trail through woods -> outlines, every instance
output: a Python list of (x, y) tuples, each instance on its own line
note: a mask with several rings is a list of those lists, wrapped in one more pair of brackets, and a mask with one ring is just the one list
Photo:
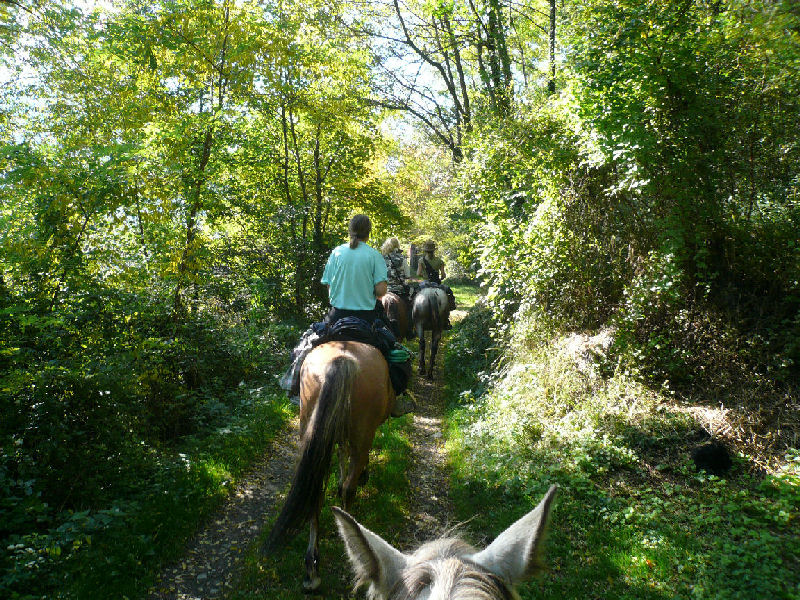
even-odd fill
[(296, 453), (299, 422), (296, 418), (288, 429), (274, 441), (269, 452), (255, 465), (252, 471), (241, 483), (225, 504), (189, 542), (183, 557), (163, 571), (147, 597), (151, 600), (198, 600), (223, 598), (235, 580), (235, 576), (248, 547), (258, 536), (264, 524), (266, 515), (279, 508), (280, 495), (290, 481)]
[[(268, 516), (278, 511), (292, 474), (297, 450), (298, 422), (296, 418), (291, 426), (275, 440), (270, 450), (238, 487), (218, 513), (189, 542), (184, 557), (164, 570), (149, 593), (149, 600), (198, 600), (223, 598), (232, 587), (248, 547), (258, 536)], [(441, 381), (441, 368), (444, 352), (444, 346), (437, 358), (436, 376), (433, 383), (416, 376), (413, 389), (419, 406), (413, 414), (413, 427), (409, 436), (413, 447), (408, 476), (410, 489), (409, 516), (404, 528), (402, 539), (406, 541), (401, 549), (406, 551), (433, 537), (444, 534), (450, 528), (453, 511), (448, 495), (442, 422), (444, 403)]]

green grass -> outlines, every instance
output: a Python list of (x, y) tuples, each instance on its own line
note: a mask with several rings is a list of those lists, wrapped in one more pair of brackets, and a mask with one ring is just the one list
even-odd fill
[(469, 310), (475, 303), (480, 296), (480, 288), (474, 285), (458, 283), (450, 286), (455, 296), (457, 310)]
[(283, 427), (292, 414), (290, 406), (281, 393), (244, 398), (236, 412), (219, 428), (184, 440), (179, 446), (148, 447), (142, 444), (146, 459), (139, 464), (137, 478), (129, 483), (128, 494), (118, 496), (109, 507), (64, 512), (62, 525), (45, 533), (17, 537), (0, 562), (13, 565), (3, 572), (2, 584), (8, 587), (5, 596), (18, 600), (38, 598), (90, 599), (95, 600), (143, 597), (162, 566), (180, 557), (184, 551), (186, 542), (196, 529), (225, 499), (237, 481)]
[[(796, 452), (787, 456), (783, 469), (764, 478), (750, 473), (748, 456), (739, 456), (726, 480), (695, 472), (688, 450), (700, 440), (696, 423), (671, 407), (670, 399), (618, 374), (605, 378), (581, 373), (557, 347), (558, 336), (535, 323), (517, 323), (517, 336), (504, 354), (503, 369), (488, 376), (464, 372), (463, 364), (451, 355), (448, 384), (451, 406), (448, 421), (448, 450), (453, 472), (453, 494), (459, 520), (471, 519), (472, 539), (491, 538), (535, 505), (552, 482), (561, 487), (552, 520), (545, 562), (552, 568), (546, 576), (521, 586), (521, 598), (712, 598), (717, 599), (800, 598), (800, 536), (796, 536), (800, 513), (800, 459)], [(459, 333), (470, 337), (454, 341), (454, 345), (485, 347), (481, 313), (469, 316)], [(483, 355), (483, 368), (491, 373), (491, 357)], [(480, 356), (474, 356), (472, 367), (480, 367)]]

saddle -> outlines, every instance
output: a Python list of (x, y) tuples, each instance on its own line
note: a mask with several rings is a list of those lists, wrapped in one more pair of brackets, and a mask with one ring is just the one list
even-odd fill
[(429, 281), (424, 281), (419, 284), (419, 290), (427, 288), (441, 289), (446, 293), (448, 300), (448, 310), (453, 311), (456, 307), (454, 294), (451, 288), (443, 284)]
[(298, 396), (299, 392), (301, 368), (306, 356), (317, 346), (330, 341), (354, 341), (368, 344), (378, 349), (387, 361), (389, 368), (389, 375), (396, 395), (402, 394), (406, 389), (411, 373), (410, 353), (397, 351), (406, 349), (397, 342), (396, 338), (389, 328), (380, 319), (376, 319), (373, 324), (357, 317), (343, 317), (330, 326), (323, 322), (314, 323), (303, 335), (299, 343), (292, 351), (292, 364), (280, 381), (282, 388), (288, 391), (290, 396)]
[(379, 318), (371, 325), (366, 321), (357, 317), (345, 317), (335, 322), (332, 326), (328, 327), (327, 333), (323, 333), (316, 345), (329, 341), (355, 341), (365, 343), (376, 347), (387, 358), (397, 341), (396, 337)]

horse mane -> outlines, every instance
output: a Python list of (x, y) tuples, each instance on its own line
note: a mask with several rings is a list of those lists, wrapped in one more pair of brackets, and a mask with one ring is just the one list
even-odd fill
[(399, 297), (393, 298), (388, 295), (397, 296), (391, 292), (387, 292), (385, 296), (388, 296), (391, 301), (390, 302), (382, 303), (387, 317), (390, 321), (398, 319), (399, 315), (399, 308), (397, 303), (402, 301)]

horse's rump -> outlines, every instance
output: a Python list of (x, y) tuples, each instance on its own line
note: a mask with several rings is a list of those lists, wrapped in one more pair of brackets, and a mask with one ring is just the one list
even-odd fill
[(302, 366), (300, 376), (301, 409), (300, 414), (300, 456), (287, 498), (263, 548), (268, 553), (274, 552), (290, 540), (304, 523), (310, 522), (309, 544), (305, 554), (306, 576), (302, 584), (306, 591), (314, 591), (322, 583), (318, 573), (319, 553), (318, 544), (319, 518), (332, 461), (334, 448), (338, 443), (341, 472), (340, 497), (345, 508), (353, 502), (358, 481), (368, 462), (369, 454), (377, 427), (390, 415), (396, 398), (390, 380), (387, 362), (376, 347), (360, 342), (348, 341), (333, 341), (320, 344), (309, 353)]
[(395, 336), (400, 340), (408, 337), (409, 331), (409, 324), (410, 308), (406, 299), (399, 295), (392, 292), (388, 292), (380, 298), (390, 327)]
[[(319, 386), (313, 399), (306, 398), (305, 402), (311, 407), (307, 410), (301, 410), (301, 428), (300, 455), (287, 498), (265, 544), (266, 551), (271, 552), (279, 548), (296, 534), (301, 526), (311, 518), (320, 505), (329, 473), (334, 446), (347, 440), (349, 433), (350, 402), (353, 388), (359, 369), (358, 362), (348, 355), (340, 355), (331, 358), (326, 364), (320, 365)], [(304, 391), (301, 385), (301, 398)]]
[(390, 380), (387, 361), (376, 347), (362, 342), (348, 341), (325, 342), (318, 346), (306, 357), (301, 373), (301, 388), (300, 392), (302, 404), (301, 423), (310, 417), (324, 381), (327, 365), (339, 357), (347, 357), (356, 362), (357, 370), (353, 383), (351, 402), (351, 414), (357, 422), (363, 418), (359, 413), (380, 413), (381, 396), (393, 401), (394, 395)]
[(425, 330), (431, 329), (432, 330), (441, 329), (444, 323), (444, 318), (450, 313), (448, 308), (449, 302), (446, 292), (442, 289), (435, 287), (426, 287), (421, 289), (415, 296), (412, 309), (412, 318), (415, 325), (422, 324)]

